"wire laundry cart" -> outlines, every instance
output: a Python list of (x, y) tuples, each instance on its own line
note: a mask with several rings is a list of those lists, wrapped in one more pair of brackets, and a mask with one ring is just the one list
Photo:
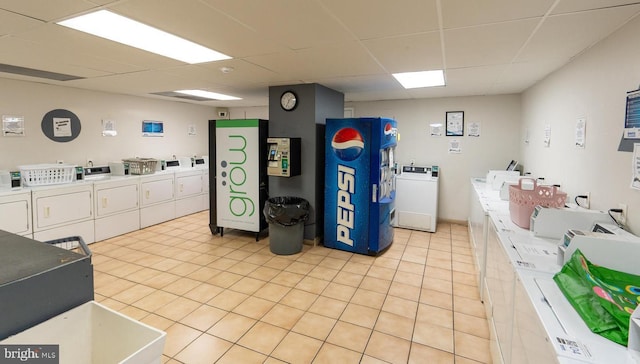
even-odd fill
[(58, 247), (67, 250), (73, 251), (80, 254), (87, 256), (91, 259), (92, 253), (84, 241), (81, 236), (72, 236), (63, 238), (45, 241), (44, 243)]

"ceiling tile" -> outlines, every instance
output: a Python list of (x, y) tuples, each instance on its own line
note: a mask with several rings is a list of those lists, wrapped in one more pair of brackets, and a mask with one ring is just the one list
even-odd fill
[(549, 59), (539, 60), (535, 62), (523, 62), (513, 63), (507, 66), (497, 79), (492, 87), (497, 92), (508, 87), (515, 92), (521, 92), (543, 79), (566, 62), (557, 58), (547, 58)]
[[(281, 75), (250, 63), (244, 60), (233, 59), (224, 61), (205, 64), (183, 66), (164, 70), (168, 73), (182, 77), (193, 82), (204, 82), (215, 85), (232, 86), (243, 86), (259, 84), (271, 82), (286, 81)], [(221, 67), (233, 68), (231, 72), (225, 73), (220, 70)], [(191, 87), (197, 87), (195, 84)]]
[(387, 72), (391, 73), (417, 71), (439, 69), (443, 68), (442, 50), (439, 32), (422, 33), (424, 34), (379, 39), (364, 41), (363, 44), (380, 63)]
[(315, 82), (314, 80), (319, 78), (351, 76), (385, 73), (384, 71), (357, 41), (330, 44), (322, 47), (317, 47), (296, 51), (246, 58), (250, 62), (262, 66), (277, 73), (290, 75), (289, 78), (303, 80), (307, 82)]
[(102, 6), (114, 3), (120, 3), (124, 1), (125, 0), (86, 0), (89, 2), (98, 5)]
[(341, 90), (346, 95), (350, 94), (375, 90), (380, 91), (403, 91), (404, 89), (396, 79), (389, 75), (369, 75), (365, 76), (344, 77), (336, 78), (324, 78), (316, 80), (318, 82), (328, 87)]
[(75, 0), (38, 1), (12, 0), (3, 0), (0, 4), (0, 8), (15, 13), (22, 14), (26, 16), (45, 21), (53, 21), (74, 14), (86, 11), (96, 7), (96, 4), (89, 2), (91, 1)]
[[(485, 95), (485, 85), (468, 84), (467, 85), (425, 88), (407, 90), (410, 95), (410, 98), (415, 99), (446, 97), (481, 95)], [(443, 120), (445, 115), (443, 114)]]
[(365, 76), (344, 77), (336, 78), (326, 78), (315, 80), (319, 83), (327, 87), (344, 92), (346, 102), (379, 100), (396, 99), (406, 99), (411, 97), (405, 88), (404, 89), (396, 79), (390, 75), (367, 75)]
[(226, 14), (231, 18), (253, 29), (267, 39), (281, 44), (295, 50), (326, 44), (332, 42), (349, 40), (353, 38), (317, 1), (301, 1), (279, 0), (262, 1), (244, 0), (227, 1), (223, 0), (202, 0), (214, 8)]
[(345, 95), (345, 102), (371, 101), (394, 100), (399, 100), (408, 99), (412, 98), (407, 90), (389, 90), (385, 91), (374, 89), (371, 90), (350, 94)]
[(447, 68), (445, 76), (447, 86), (458, 87), (471, 84), (481, 84), (485, 87), (499, 80), (502, 74), (509, 66), (509, 64), (498, 64), (498, 65), (458, 68)]
[[(347, 101), (365, 101), (410, 98), (476, 95), (519, 92), (534, 84), (629, 21), (631, 27), (640, 24), (640, 4), (626, 5), (640, 0), (399, 0), (393, 1), (369, 0), (62, 0), (48, 1), (2, 0), (0, 4), (0, 62), (54, 72), (83, 76), (89, 79), (73, 81), (37, 81), (124, 94), (158, 98), (148, 93), (188, 88), (199, 88), (243, 97), (224, 106), (254, 106), (268, 104), (268, 86), (316, 82), (343, 92)], [(190, 65), (56, 25), (55, 21), (98, 8), (108, 9), (230, 55), (234, 59), (195, 65)], [(422, 70), (445, 67), (447, 87), (404, 90), (392, 76), (393, 72)], [(439, 20), (436, 5), (440, 3), (443, 19), (442, 46)], [(34, 79), (4, 73), (0, 77), (34, 81)], [(219, 71), (222, 66), (234, 67), (234, 71), (226, 74)], [(205, 105), (224, 105), (224, 102), (207, 101)]]
[(111, 92), (120, 92), (127, 89), (129, 94), (144, 94), (152, 92), (165, 91), (172, 91), (178, 89), (186, 88), (188, 84), (178, 76), (175, 76), (162, 71), (152, 70), (116, 75), (111, 75), (99, 78), (86, 79), (69, 81), (69, 84), (77, 87), (95, 89)]
[(558, 14), (581, 11), (595, 9), (599, 9), (620, 6), (632, 4), (637, 4), (639, 0), (605, 0), (607, 1), (599, 0), (561, 0), (555, 8), (553, 9), (552, 14)]
[(599, 41), (616, 29), (640, 10), (640, 5), (635, 5), (631, 7), (617, 7), (596, 11), (588, 11), (558, 15), (548, 17), (532, 38), (517, 59), (518, 62), (543, 62), (547, 59), (561, 59), (567, 61), (584, 50)]
[(106, 72), (120, 73), (137, 71), (150, 68), (159, 68), (180, 65), (185, 63), (125, 45), (54, 24), (47, 24), (39, 28), (17, 34), (18, 38), (29, 41), (47, 50), (54, 49), (68, 59), (77, 64), (83, 64), (87, 67)]
[(325, 7), (347, 27), (359, 39), (371, 39), (401, 35), (412, 34), (434, 31), (439, 29), (436, 0), (396, 0), (392, 1), (352, 0), (348, 1), (338, 0), (321, 0)]
[(442, 87), (420, 88), (408, 90), (413, 98), (441, 97), (437, 95), (444, 95), (448, 96), (457, 95), (465, 96), (472, 95), (484, 95), (491, 94), (491, 87), (496, 81), (508, 65), (506, 64), (500, 64), (500, 65), (447, 69), (445, 74), (446, 86)]
[(17, 14), (2, 10), (0, 10), (0, 36), (10, 34), (27, 30), (34, 28), (43, 24), (43, 22), (38, 20)]
[(448, 30), (444, 31), (446, 63), (446, 68), (458, 68), (508, 63), (512, 61), (538, 23), (538, 19), (523, 20), (473, 27)]
[(521, 19), (536, 18), (542, 17), (549, 9), (553, 4), (555, 0), (484, 0), (480, 1), (458, 0), (442, 0), (443, 25), (445, 29), (474, 26)]
[(223, 53), (235, 58), (239, 58), (248, 56), (273, 53), (285, 50), (280, 39), (271, 35), (271, 30), (258, 31), (251, 24), (246, 25), (200, 1), (192, 0), (163, 0), (160, 5), (159, 0), (137, 0), (116, 5), (112, 9), (122, 15), (126, 16)]
[(59, 50), (54, 47), (47, 47), (27, 41), (13, 37), (4, 37), (0, 39), (0, 63), (46, 71), (78, 76), (83, 77), (100, 77), (109, 73), (92, 68), (91, 64), (87, 65), (83, 65), (76, 61), (73, 54), (69, 54)]

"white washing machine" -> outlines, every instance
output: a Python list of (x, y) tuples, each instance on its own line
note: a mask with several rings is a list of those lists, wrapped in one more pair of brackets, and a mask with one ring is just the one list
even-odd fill
[(413, 166), (403, 166), (400, 174), (396, 176), (395, 220), (393, 225), (397, 227), (433, 232), (436, 232), (438, 201), (438, 190), (439, 166), (427, 166), (423, 167)]

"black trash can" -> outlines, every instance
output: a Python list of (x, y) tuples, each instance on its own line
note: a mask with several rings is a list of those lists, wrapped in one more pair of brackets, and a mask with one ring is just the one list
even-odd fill
[(265, 203), (263, 212), (269, 225), (269, 231), (270, 249), (272, 253), (280, 255), (289, 255), (299, 253), (302, 249), (304, 237), (304, 224), (307, 220), (309, 215), (309, 202), (303, 198), (286, 196), (269, 198)]

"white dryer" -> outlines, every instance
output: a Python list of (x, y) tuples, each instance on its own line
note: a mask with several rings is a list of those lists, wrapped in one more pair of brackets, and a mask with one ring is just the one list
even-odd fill
[(423, 167), (415, 166), (403, 166), (400, 174), (396, 176), (395, 220), (393, 225), (397, 227), (433, 232), (436, 232), (438, 201), (438, 190), (439, 166), (427, 166)]

